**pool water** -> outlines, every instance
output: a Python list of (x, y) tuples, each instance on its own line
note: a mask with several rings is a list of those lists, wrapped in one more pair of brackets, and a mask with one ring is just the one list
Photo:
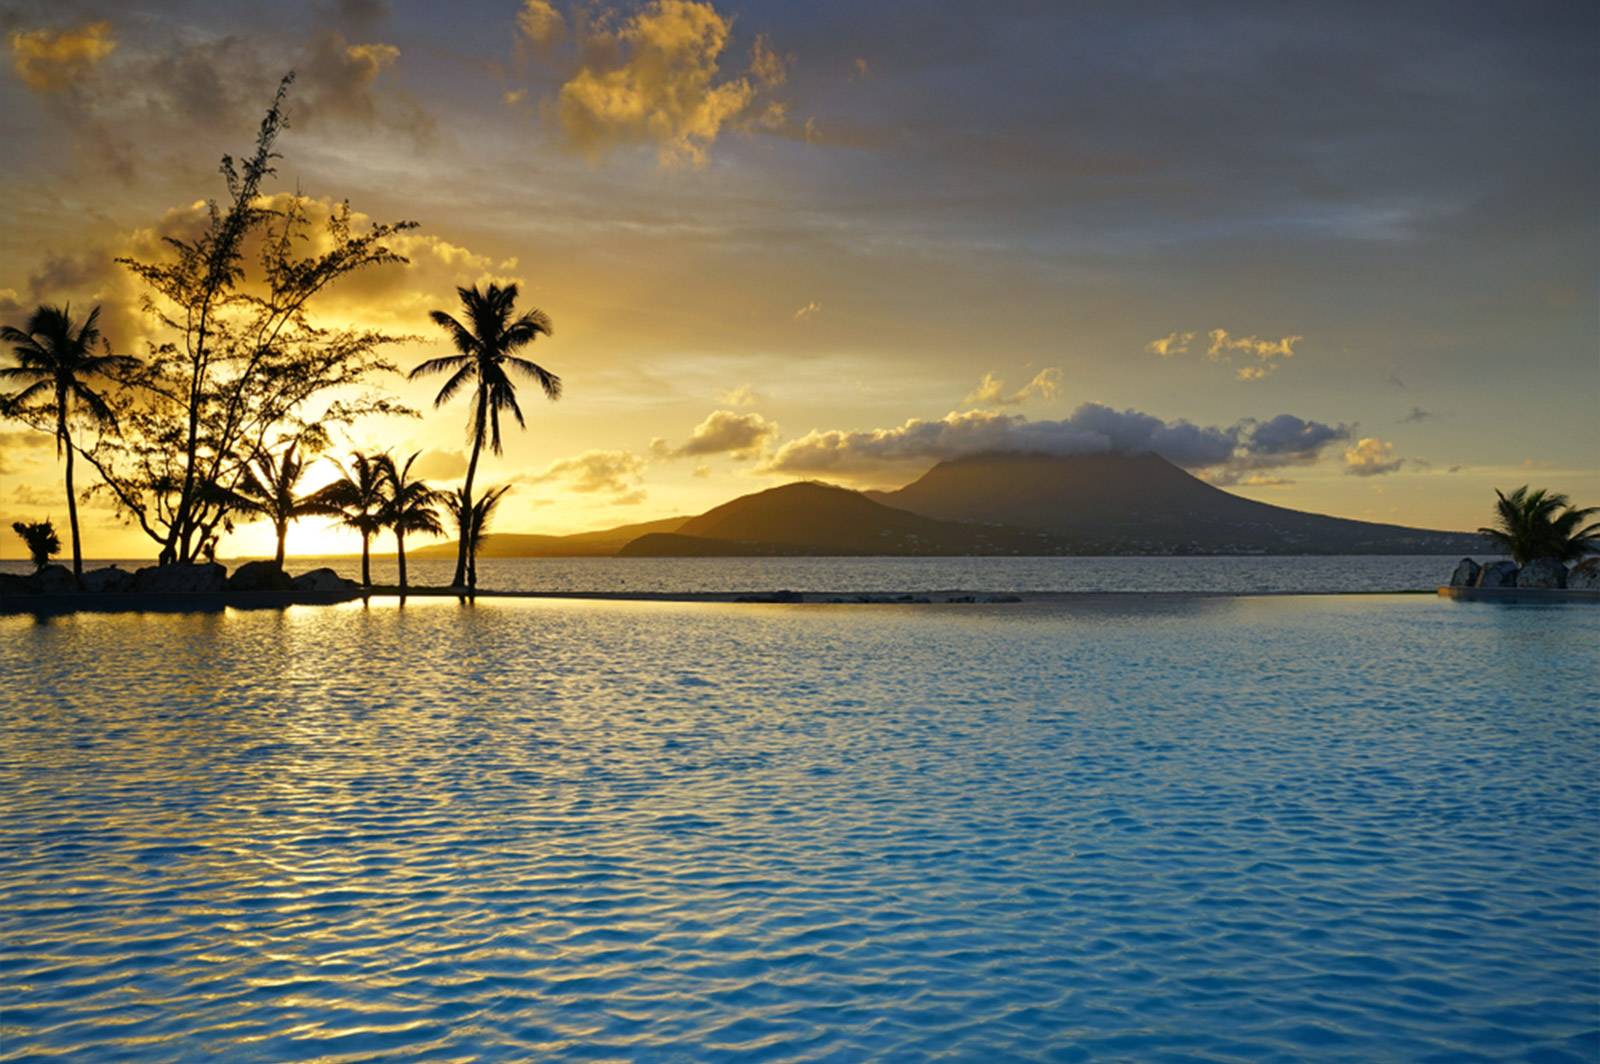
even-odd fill
[(6, 673), (0, 831), (0, 1060), (243, 1061), (1593, 1061), (1600, 1054), (1599, 611), (1583, 607), (1505, 607), (1416, 596), (1166, 598), (1003, 606), (839, 607), (447, 599), (212, 613), (0, 618)]

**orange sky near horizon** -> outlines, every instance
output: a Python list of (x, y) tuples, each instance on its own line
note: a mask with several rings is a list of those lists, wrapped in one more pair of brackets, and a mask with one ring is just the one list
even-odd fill
[[(0, 320), (18, 327), (38, 304), (98, 307), (114, 350), (136, 355), (159, 336), (139, 309), (140, 285), (115, 257), (158, 254), (162, 234), (189, 232), (222, 187), (218, 158), (244, 155), (281, 75), (297, 71), (272, 196), (304, 195), (319, 213), (347, 199), (360, 219), (421, 223), (392, 244), (411, 261), (344, 280), (315, 308), (320, 320), (413, 336), (388, 354), (404, 370), (449, 350), (429, 310), (457, 311), (456, 286), (514, 282), (555, 328), (523, 353), (564, 378), (559, 403), (521, 386), (527, 431), (507, 423), (505, 455), (484, 457), (477, 484), (511, 484), (495, 530), (563, 534), (690, 514), (793, 479), (897, 488), (943, 459), (986, 449), (1153, 450), (1228, 491), (1294, 509), (1429, 528), (1472, 529), (1490, 521), (1494, 492), (1531, 482), (1600, 505), (1600, 13), (1591, 5), (1414, 4), (1392, 11), (1155, 1), (1107, 6), (711, 2), (433, 4), (344, 0), (293, 8), (250, 2), (215, 5), (19, 1), (0, 13), (7, 55), (0, 71)], [(420, 452), (419, 472), (441, 487), (464, 474), (469, 398), (432, 409), (440, 379), (372, 381), (422, 415), (357, 424), (331, 448)], [(26, 557), (10, 522), (50, 517), (66, 537), (61, 471), (50, 436), (0, 421), (0, 558)], [(86, 558), (154, 558), (155, 544), (96, 500), (80, 507)], [(356, 534), (307, 518), (290, 531), (291, 555), (357, 552)], [(271, 554), (272, 530), (255, 523), (223, 539), (221, 557)], [(319, 463), (307, 489), (335, 475)]]

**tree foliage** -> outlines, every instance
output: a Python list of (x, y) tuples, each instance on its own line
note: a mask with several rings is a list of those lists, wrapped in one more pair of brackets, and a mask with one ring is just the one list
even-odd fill
[(388, 470), (393, 467), (386, 454), (370, 455), (355, 451), (348, 467), (334, 459), (341, 473), (340, 479), (319, 490), (312, 498), (313, 504), (321, 508), (321, 512), (334, 515), (340, 524), (354, 529), (360, 534), (362, 542), (362, 584), (370, 587), (370, 539), (384, 527)]
[(13, 521), (12, 528), (24, 541), (36, 570), (42, 569), (48, 564), (51, 557), (60, 551), (61, 547), (59, 537), (49, 520), (38, 522)]
[(1592, 551), (1600, 550), (1600, 521), (1583, 526), (1584, 521), (1600, 512), (1600, 507), (1577, 509), (1571, 507), (1568, 495), (1543, 489), (1530, 490), (1527, 484), (1514, 490), (1509, 496), (1499, 491), (1494, 525), (1480, 528), (1479, 532), (1489, 537), (1520, 565), (1542, 558), (1553, 558), (1562, 562), (1571, 562)]
[[(531, 310), (513, 318), (518, 289), (514, 283), (503, 288), (491, 283), (485, 291), (462, 287), (457, 289), (467, 321), (463, 323), (442, 310), (431, 311), (430, 318), (447, 332), (458, 354), (428, 360), (412, 369), (407, 379), (440, 373), (450, 374), (433, 402), (436, 408), (447, 402), (470, 383), (475, 383), (473, 413), (467, 426), (472, 449), (464, 484), (456, 501), (457, 511), (470, 513), (473, 507), (472, 490), (480, 453), (486, 441), (495, 455), (502, 453), (500, 414), (508, 410), (521, 428), (526, 424), (517, 401), (513, 373), (536, 382), (550, 400), (560, 399), (561, 379), (540, 365), (513, 354), (542, 335), (551, 336), (551, 321), (541, 310)], [(452, 585), (463, 586), (472, 559), (464, 536), (458, 547), (457, 566)]]
[(117, 403), (122, 417), (83, 452), (99, 472), (120, 513), (159, 544), (162, 563), (190, 561), (232, 523), (253, 458), (296, 443), (314, 448), (326, 443), (328, 429), (370, 414), (407, 412), (390, 398), (353, 391), (372, 374), (395, 369), (381, 351), (401, 338), (370, 330), (326, 327), (312, 318), (311, 304), (341, 278), (379, 265), (407, 262), (385, 242), (415, 223), (380, 224), (358, 230), (347, 203), (334, 210), (319, 234), (301, 196), (264, 199), (261, 183), (274, 172), (275, 144), (286, 123), (284, 104), (292, 75), (284, 80), (259, 129), (254, 152), (241, 164), (222, 158), (228, 202), (210, 204), (208, 226), (195, 238), (165, 237), (167, 255), (159, 261), (119, 259), (148, 286), (145, 307), (160, 330), (141, 369), (124, 377)]
[(473, 501), (465, 487), (446, 495), (445, 502), (456, 528), (467, 559), (464, 577), (456, 581), (454, 585), (476, 589), (476, 558), (488, 537), (487, 529), (502, 497), (510, 491), (510, 485), (489, 489), (479, 500)]
[(398, 580), (402, 592), (408, 585), (405, 537), (409, 534), (443, 535), (445, 530), (436, 508), (445, 500), (443, 494), (431, 488), (425, 482), (410, 479), (411, 468), (419, 456), (417, 451), (399, 466), (387, 452), (377, 458), (382, 466), (385, 500), (378, 516), (381, 525), (394, 531), (396, 537)]
[(18, 365), (0, 368), (0, 381), (25, 383), (23, 390), (0, 398), (0, 413), (55, 435), (58, 458), (65, 457), (65, 480), (74, 575), (82, 577), (82, 554), (74, 480), (73, 419), (114, 427), (115, 414), (104, 398), (85, 381), (137, 368), (137, 359), (112, 354), (97, 325), (100, 308), (96, 307), (80, 325), (72, 321), (69, 307), (41, 305), (29, 316), (22, 330), (8, 325), (0, 329), (0, 340), (10, 344)]
[(276, 540), (276, 563), (281, 570), (285, 559), (288, 525), (302, 516), (326, 513), (328, 509), (312, 495), (299, 496), (295, 490), (307, 464), (298, 452), (300, 442), (291, 440), (279, 455), (264, 451), (259, 453), (245, 466), (241, 483), (234, 491), (233, 508), (243, 513), (265, 518), (273, 524)]

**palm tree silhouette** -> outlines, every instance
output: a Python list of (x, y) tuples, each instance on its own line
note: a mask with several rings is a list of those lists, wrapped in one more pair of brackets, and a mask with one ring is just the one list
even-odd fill
[(336, 515), (342, 525), (356, 529), (360, 533), (362, 541), (362, 585), (370, 587), (370, 538), (383, 528), (382, 514), (386, 501), (385, 454), (371, 456), (356, 452), (351, 455), (350, 469), (334, 460), (342, 475), (340, 479), (319, 490), (312, 498), (324, 513)]
[(304, 472), (306, 464), (297, 453), (297, 443), (291, 442), (278, 459), (266, 451), (258, 452), (254, 461), (246, 467), (244, 481), (232, 494), (231, 503), (239, 509), (265, 517), (272, 521), (276, 535), (276, 564), (281, 570), (285, 560), (287, 530), (289, 523), (303, 516), (328, 513), (328, 507), (313, 495), (297, 496), (293, 490)]
[(409, 533), (441, 535), (445, 532), (436, 508), (443, 499), (443, 495), (419, 480), (409, 480), (410, 471), (420, 452), (410, 456), (402, 466), (397, 467), (393, 458), (386, 453), (378, 456), (385, 482), (387, 498), (379, 515), (381, 524), (394, 530), (396, 538), (399, 585), (402, 592), (408, 587), (404, 537)]
[(1579, 528), (1583, 521), (1600, 512), (1600, 507), (1577, 509), (1571, 507), (1568, 495), (1543, 489), (1530, 491), (1527, 484), (1507, 495), (1497, 490), (1496, 518), (1494, 526), (1480, 528), (1479, 532), (1489, 537), (1520, 565), (1541, 558), (1553, 558), (1562, 562), (1573, 561), (1600, 547), (1600, 521)]
[(95, 422), (115, 424), (115, 415), (103, 398), (84, 383), (85, 378), (110, 375), (139, 365), (134, 357), (112, 355), (96, 324), (100, 308), (96, 307), (80, 326), (72, 323), (69, 306), (41, 305), (30, 315), (23, 330), (8, 325), (0, 329), (0, 340), (11, 344), (19, 365), (0, 369), (0, 380), (30, 382), (21, 392), (4, 398), (4, 411), (12, 417), (30, 412), (54, 417), (58, 459), (65, 455), (65, 481), (75, 577), (82, 577), (80, 533), (73, 482), (74, 460), (68, 419), (80, 410)]
[(464, 488), (446, 495), (445, 503), (456, 526), (462, 543), (467, 545), (467, 564), (463, 583), (457, 584), (472, 590), (476, 589), (476, 557), (488, 536), (487, 529), (500, 500), (510, 489), (510, 484), (488, 490), (481, 499), (473, 503)]
[(49, 519), (41, 522), (30, 522), (16, 521), (12, 522), (12, 528), (24, 541), (37, 571), (48, 565), (50, 557), (60, 551), (60, 540)]
[[(457, 289), (469, 324), (463, 324), (443, 311), (433, 310), (429, 316), (448, 333), (459, 354), (428, 360), (412, 370), (407, 379), (442, 372), (451, 373), (433, 403), (438, 409), (471, 381), (476, 381), (474, 411), (467, 430), (473, 445), (465, 480), (457, 501), (470, 513), (472, 506), (472, 489), (480, 452), (486, 440), (495, 455), (502, 454), (499, 414), (508, 409), (520, 427), (525, 428), (525, 420), (516, 399), (511, 370), (537, 382), (551, 401), (561, 398), (561, 379), (537, 364), (511, 354), (541, 335), (551, 336), (551, 320), (540, 310), (530, 310), (512, 320), (518, 289), (514, 283), (503, 288), (491, 283), (481, 294), (477, 287)], [(458, 560), (452, 586), (462, 586), (469, 566), (469, 549), (464, 539), (458, 546)]]

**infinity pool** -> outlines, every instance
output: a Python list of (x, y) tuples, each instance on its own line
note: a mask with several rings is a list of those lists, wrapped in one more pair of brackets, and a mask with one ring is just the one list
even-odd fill
[(1600, 1053), (1599, 610), (1462, 604), (1423, 596), (1200, 598), (1174, 596), (1001, 606), (837, 607), (433, 600), (217, 614), (0, 617), (7, 679), (0, 816), (0, 1060), (459, 1061), (1594, 1061)]

